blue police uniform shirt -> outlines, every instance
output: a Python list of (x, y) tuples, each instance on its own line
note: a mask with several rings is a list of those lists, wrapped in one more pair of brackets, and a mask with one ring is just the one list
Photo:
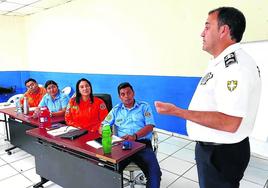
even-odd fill
[[(126, 108), (123, 103), (120, 103), (115, 106), (109, 113), (105, 119), (102, 123), (102, 125), (105, 125), (109, 124), (110, 126), (114, 125), (117, 133), (117, 136), (121, 137), (127, 135), (125, 134), (132, 135), (137, 132), (142, 128), (149, 124), (155, 126), (155, 123), (151, 108), (149, 104), (145, 102), (141, 101), (135, 101), (134, 106), (130, 109)], [(153, 133), (150, 133), (145, 136), (138, 139), (146, 139), (151, 140), (152, 134)]]
[(62, 109), (67, 107), (69, 101), (69, 97), (65, 94), (61, 92), (58, 92), (58, 93), (55, 98), (54, 100), (49, 94), (45, 94), (40, 102), (38, 106), (47, 106), (50, 112), (56, 112), (61, 110)]

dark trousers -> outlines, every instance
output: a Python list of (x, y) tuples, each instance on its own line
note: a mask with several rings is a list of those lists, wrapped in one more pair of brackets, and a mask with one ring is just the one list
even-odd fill
[(138, 152), (136, 154), (121, 162), (119, 166), (121, 173), (127, 165), (131, 162), (133, 162), (139, 166), (143, 172), (147, 180), (146, 185), (147, 188), (158, 188), (160, 187), (161, 175), (162, 175), (156, 156), (152, 148), (150, 140), (140, 140), (142, 141), (138, 141), (146, 144), (146, 148), (145, 148)]
[(233, 144), (211, 145), (204, 145), (201, 143), (197, 142), (195, 151), (197, 168), (198, 172), (199, 184), (200, 188), (239, 188), (239, 183), (243, 176), (246, 168), (248, 164), (250, 156), (250, 152), (249, 139), (247, 138), (242, 141), (238, 143)]

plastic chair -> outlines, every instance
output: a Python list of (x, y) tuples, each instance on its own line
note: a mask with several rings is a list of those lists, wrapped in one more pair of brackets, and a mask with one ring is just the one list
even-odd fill
[(72, 90), (73, 89), (69, 86), (68, 86), (64, 88), (63, 87), (62, 92), (68, 96), (69, 96)]
[(22, 96), (23, 98), (23, 94), (18, 94), (14, 95), (8, 99), (7, 103), (10, 104), (12, 104), (16, 102), (16, 100), (19, 100)]
[[(129, 178), (123, 178), (125, 182), (124, 185), (124, 187), (129, 186), (130, 188), (134, 188), (136, 184), (137, 185), (141, 185), (146, 186), (146, 179), (144, 174), (143, 173), (143, 172), (138, 173), (135, 177), (134, 172), (136, 171), (140, 171), (141, 169), (133, 162), (132, 162), (123, 170), (129, 172)], [(153, 129), (152, 136), (152, 143), (153, 149), (155, 153), (155, 155), (157, 155), (158, 147), (158, 135), (156, 131), (154, 130)]]
[(268, 188), (268, 178), (264, 186), (264, 188)]
[[(8, 99), (9, 100), (2, 105), (4, 106), (9, 106), (13, 104), (22, 97), (23, 97), (24, 94), (17, 94), (15, 95), (14, 95)], [(10, 141), (10, 138), (8, 129), (7, 124), (7, 120), (5, 116), (5, 119), (0, 119), (0, 122), (5, 122), (5, 133), (7, 136), (8, 137), (4, 140), (6, 140)], [(12, 147), (5, 150), (9, 156), (10, 155), (11, 155), (10, 149), (11, 150), (15, 148), (17, 147), (15, 146)], [(1, 108), (1, 104), (0, 106)]]

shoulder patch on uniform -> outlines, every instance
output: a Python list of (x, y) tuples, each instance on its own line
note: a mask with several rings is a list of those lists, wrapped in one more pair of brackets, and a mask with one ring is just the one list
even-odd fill
[(208, 73), (203, 77), (201, 81), (201, 85), (205, 85), (208, 81), (209, 80), (212, 78), (213, 78), (213, 74), (210, 72)]
[(113, 118), (112, 117), (109, 113), (108, 115), (105, 119), (105, 120), (109, 121)]
[(227, 81), (227, 86), (228, 90), (232, 92), (233, 91), (237, 88), (238, 82), (237, 80), (229, 80), (231, 81)]
[(106, 105), (103, 103), (101, 104), (100, 105), (100, 109), (102, 110), (106, 109)]
[(151, 117), (151, 113), (149, 112), (145, 112), (144, 116), (145, 114), (145, 117)]
[(230, 66), (231, 64), (238, 63), (236, 57), (235, 52), (233, 52), (229, 54), (224, 57), (225, 66), (226, 68)]

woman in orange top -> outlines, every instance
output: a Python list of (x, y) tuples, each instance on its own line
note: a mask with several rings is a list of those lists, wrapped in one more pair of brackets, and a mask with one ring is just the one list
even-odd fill
[(107, 115), (108, 111), (105, 104), (103, 100), (99, 98), (93, 96), (93, 93), (91, 84), (87, 79), (83, 78), (77, 82), (76, 87), (76, 96), (72, 97), (70, 100), (66, 110), (65, 117), (66, 124), (72, 126), (82, 128), (92, 132), (98, 131), (99, 127), (100, 127), (101, 123)]

